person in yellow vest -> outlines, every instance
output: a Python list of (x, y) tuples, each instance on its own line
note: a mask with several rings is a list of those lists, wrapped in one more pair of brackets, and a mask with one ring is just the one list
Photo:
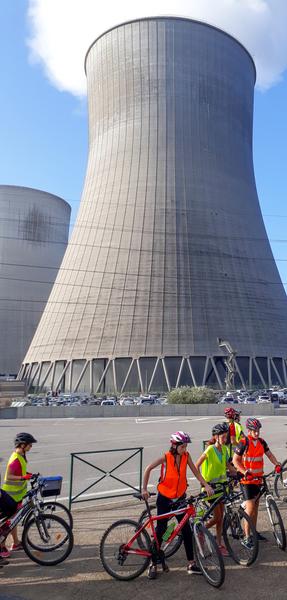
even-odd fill
[(231, 458), (232, 457), (235, 449), (241, 438), (244, 434), (242, 425), (240, 423), (240, 412), (232, 407), (227, 407), (224, 411), (225, 416), (228, 421), (228, 431), (226, 444), (229, 448)]
[[(212, 438), (203, 453), (195, 463), (197, 469), (201, 468), (201, 473), (205, 480), (216, 490), (216, 485), (227, 481), (227, 471), (236, 476), (236, 471), (231, 462), (229, 450), (226, 444), (228, 432), (228, 424), (225, 422), (214, 426), (212, 430)], [(224, 512), (224, 507), (223, 503), (219, 503), (214, 509), (212, 518), (205, 524), (207, 528), (216, 527), (216, 537), (219, 548), (223, 556), (227, 556), (228, 552), (222, 542), (222, 528)], [(209, 498), (212, 503), (220, 494), (220, 490)]]
[[(31, 473), (27, 473), (27, 460), (26, 455), (31, 449), (33, 444), (38, 441), (29, 433), (22, 432), (17, 434), (14, 442), (15, 444), (15, 449), (11, 455), (8, 462), (4, 478), (4, 482), (2, 488), (14, 501), (18, 505), (27, 493), (27, 482), (31, 477)], [(13, 544), (11, 550), (14, 551), (22, 550), (22, 544), (18, 537), (17, 528), (16, 526), (12, 532)]]
[[(171, 445), (170, 450), (162, 456), (147, 466), (144, 474), (143, 483), (142, 496), (147, 500), (149, 496), (148, 487), (148, 483), (151, 471), (161, 465), (161, 473), (158, 486), (157, 507), (157, 514), (160, 515), (171, 511), (175, 502), (185, 497), (187, 486), (187, 467), (189, 467), (195, 476), (205, 488), (208, 495), (213, 493), (212, 487), (208, 485), (196, 468), (187, 450), (187, 444), (191, 442), (189, 435), (181, 430), (171, 435), (170, 441)], [(188, 521), (182, 530), (183, 539), (188, 563), (187, 570), (188, 574), (201, 574), (201, 570), (195, 564), (193, 552), (193, 543), (192, 532)], [(160, 545), (164, 534), (167, 528), (168, 520), (163, 518), (157, 522), (156, 533)], [(155, 579), (157, 575), (157, 564), (150, 563), (148, 575), (149, 579)], [(164, 563), (163, 567), (165, 571), (168, 571), (168, 567)], [(178, 522), (182, 519), (184, 515), (179, 515)]]

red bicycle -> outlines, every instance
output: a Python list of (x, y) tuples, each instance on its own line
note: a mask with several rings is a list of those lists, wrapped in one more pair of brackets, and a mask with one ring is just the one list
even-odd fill
[[(147, 568), (150, 562), (165, 564), (165, 551), (182, 529), (185, 524), (189, 519), (193, 533), (194, 551), (196, 561), (208, 583), (217, 588), (223, 584), (225, 576), (225, 570), (223, 560), (215, 539), (207, 529), (196, 513), (196, 505), (207, 494), (200, 494), (196, 497), (192, 496), (185, 500), (172, 511), (164, 514), (152, 516), (148, 502), (145, 499), (148, 517), (142, 525), (130, 519), (124, 519), (116, 521), (104, 532), (100, 544), (100, 556), (104, 569), (115, 579), (127, 581), (140, 576)], [(184, 515), (176, 527), (170, 532), (171, 533), (161, 549), (156, 534), (155, 524), (158, 520), (181, 516)], [(149, 526), (153, 540), (153, 542), (146, 531)], [(136, 498), (143, 499), (142, 494), (133, 494)]]

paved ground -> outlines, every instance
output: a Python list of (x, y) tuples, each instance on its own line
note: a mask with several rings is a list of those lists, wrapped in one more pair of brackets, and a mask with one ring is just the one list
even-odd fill
[[(225, 559), (226, 573), (226, 580), (221, 590), (215, 590), (209, 586), (201, 576), (188, 576), (185, 570), (186, 562), (183, 549), (169, 561), (170, 573), (161, 574), (156, 581), (148, 581), (145, 574), (132, 582), (119, 582), (111, 578), (103, 569), (100, 562), (98, 550), (98, 542), (103, 532), (110, 523), (123, 516), (135, 516), (139, 514), (140, 509), (135, 500), (127, 507), (113, 508), (98, 512), (94, 511), (77, 513), (75, 525), (75, 547), (69, 559), (64, 563), (56, 567), (44, 568), (30, 562), (22, 552), (14, 556), (9, 566), (2, 570), (0, 577), (0, 600), (94, 600), (98, 598), (102, 600), (135, 600), (146, 600), (147, 597), (172, 600), (181, 593), (185, 598), (192, 597), (202, 600), (209, 594), (216, 600), (223, 597), (238, 600), (243, 597), (255, 600), (269, 600), (274, 595), (277, 600), (286, 600), (287, 578), (287, 555), (275, 547), (272, 537), (268, 530), (265, 514), (261, 512), (260, 517), (261, 531), (267, 533), (269, 541), (261, 543), (258, 561), (250, 568), (239, 567), (230, 558)], [(284, 510), (284, 518), (287, 523), (286, 508)]]
[[(0, 600), (96, 600), (112, 600), (116, 595), (118, 600), (146, 600), (147, 596), (170, 600), (180, 593), (186, 597), (190, 594), (201, 600), (209, 593), (217, 600), (224, 593), (227, 598), (242, 600), (243, 595), (254, 600), (263, 600), (276, 595), (276, 600), (286, 600), (287, 578), (287, 555), (276, 548), (268, 528), (265, 512), (260, 512), (260, 529), (268, 535), (269, 543), (261, 543), (259, 557), (255, 565), (247, 569), (235, 565), (230, 559), (226, 559), (226, 580), (221, 591), (214, 590), (200, 577), (186, 575), (186, 564), (183, 549), (169, 561), (170, 573), (162, 575), (154, 582), (148, 581), (145, 575), (132, 582), (116, 582), (104, 571), (99, 560), (98, 546), (102, 533), (111, 522), (124, 516), (135, 517), (141, 512), (142, 506), (138, 501), (128, 498), (120, 504), (112, 500), (94, 502), (96, 492), (91, 491), (90, 501), (82, 511), (75, 510), (75, 547), (69, 559), (57, 567), (44, 568), (33, 563), (22, 553), (13, 556), (9, 566), (0, 571)], [(183, 429), (190, 432), (193, 440), (190, 452), (195, 459), (200, 455), (202, 440), (209, 436), (211, 426), (219, 419), (213, 418), (158, 419), (133, 419), (45, 421), (32, 422), (28, 429), (40, 440), (30, 456), (30, 466), (33, 471), (40, 470), (46, 474), (63, 473), (65, 481), (63, 495), (67, 496), (69, 467), (68, 454), (72, 451), (87, 451), (119, 447), (144, 446), (144, 464), (165, 450), (169, 433), (174, 430)], [(263, 436), (268, 440), (273, 451), (282, 459), (286, 457), (286, 417), (269, 417), (262, 419), (264, 426)], [(0, 455), (6, 460), (9, 453), (8, 446), (16, 431), (27, 430), (28, 421), (1, 421)], [(130, 467), (128, 463), (119, 468), (118, 473), (125, 476), (134, 485), (138, 479), (137, 464)], [(115, 455), (107, 453), (101, 466), (110, 470), (115, 463)], [(86, 485), (87, 472), (77, 472), (77, 486)], [(105, 478), (105, 491), (110, 490), (112, 485), (122, 485)], [(287, 507), (283, 505), (282, 514), (287, 525)], [(90, 472), (91, 482), (95, 474)], [(194, 489), (194, 480), (189, 482)]]
[[(35, 420), (31, 422), (23, 420), (0, 421), (0, 454), (5, 464), (11, 452), (13, 439), (18, 431), (30, 431), (38, 441), (29, 455), (29, 470), (47, 475), (60, 474), (64, 477), (62, 493), (63, 498), (67, 498), (69, 490), (70, 452), (87, 452), (117, 448), (144, 447), (143, 461), (145, 465), (168, 449), (170, 432), (181, 429), (189, 432), (193, 441), (189, 451), (195, 461), (202, 452), (202, 440), (211, 437), (211, 427), (219, 421), (218, 417), (149, 417), (144, 418), (81, 419)], [(273, 451), (281, 459), (286, 458), (287, 416), (261, 417), (263, 426), (262, 434), (268, 441)], [(93, 483), (101, 474), (78, 460), (75, 464), (74, 479), (74, 494)], [(83, 458), (95, 465), (109, 471), (133, 453), (126, 452), (84, 456)], [(114, 474), (120, 479), (134, 486), (139, 486), (139, 455), (118, 468)], [(86, 498), (95, 498), (114, 489), (119, 493), (125, 493), (127, 487), (118, 481), (105, 478), (98, 486), (87, 491)], [(155, 472), (150, 484), (155, 485), (159, 475)], [(4, 466), (0, 465), (3, 478)]]

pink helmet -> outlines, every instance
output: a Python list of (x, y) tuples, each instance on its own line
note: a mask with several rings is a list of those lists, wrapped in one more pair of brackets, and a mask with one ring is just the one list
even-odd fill
[(191, 440), (189, 434), (182, 431), (178, 431), (172, 434), (171, 435), (170, 442), (173, 444), (186, 444), (191, 442)]

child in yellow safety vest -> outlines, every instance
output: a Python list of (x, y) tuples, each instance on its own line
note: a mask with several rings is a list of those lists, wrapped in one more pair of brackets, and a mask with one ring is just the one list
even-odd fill
[[(146, 467), (144, 475), (142, 495), (146, 500), (149, 497), (148, 486), (149, 477), (152, 470), (161, 465), (161, 473), (158, 486), (157, 507), (157, 514), (159, 515), (167, 513), (171, 511), (175, 502), (185, 497), (185, 493), (187, 489), (187, 466), (205, 488), (208, 495), (213, 494), (213, 488), (209, 486), (196, 468), (187, 450), (187, 444), (191, 442), (189, 435), (181, 430), (171, 435), (171, 446), (169, 451)], [(195, 564), (193, 552), (193, 538), (191, 528), (188, 521), (182, 529), (183, 539), (188, 563), (187, 570), (188, 574), (201, 574), (201, 570)], [(168, 519), (162, 519), (157, 521), (156, 534), (160, 545), (167, 527)], [(149, 579), (154, 579), (157, 575), (157, 564), (150, 563), (148, 575)], [(178, 516), (177, 520), (180, 521), (184, 516), (183, 514)], [(164, 570), (169, 571), (167, 566), (164, 562), (163, 566)]]
[[(12, 453), (8, 461), (4, 478), (4, 482), (1, 489), (14, 501), (16, 507), (23, 499), (27, 492), (27, 480), (31, 479), (31, 474), (27, 472), (27, 464), (26, 453), (31, 450), (33, 444), (37, 442), (31, 434), (23, 432), (16, 435), (15, 442), (15, 449)], [(13, 544), (11, 550), (14, 551), (22, 550), (22, 545), (18, 537), (17, 528), (16, 526), (12, 532)], [(0, 556), (5, 557), (9, 556), (9, 552), (6, 547), (1, 547)]]
[[(212, 502), (219, 496), (220, 492), (216, 493), (216, 485), (227, 481), (227, 471), (236, 476), (236, 471), (231, 462), (228, 448), (226, 445), (228, 430), (228, 423), (221, 423), (214, 426), (212, 430), (212, 438), (203, 453), (195, 463), (197, 469), (201, 468), (202, 475), (207, 482), (214, 487), (215, 493), (208, 499)], [(224, 512), (224, 507), (223, 503), (219, 503), (214, 509), (212, 518), (206, 523), (206, 527), (210, 528), (215, 525), (217, 542), (222, 555), (227, 557), (228, 553), (222, 542), (222, 528)]]
[(235, 449), (241, 438), (244, 434), (243, 428), (240, 422), (240, 417), (241, 411), (237, 410), (232, 407), (227, 407), (224, 411), (225, 416), (228, 421), (228, 431), (226, 444), (229, 448), (230, 454), (231, 459)]

